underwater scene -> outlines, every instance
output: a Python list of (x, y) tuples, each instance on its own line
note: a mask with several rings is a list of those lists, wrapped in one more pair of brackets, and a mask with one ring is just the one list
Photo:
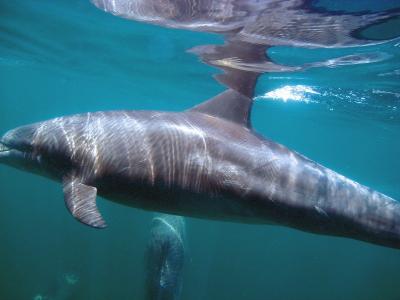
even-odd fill
[(106, 300), (110, 299), (183, 300), (224, 299), (241, 300), (400, 300), (400, 4), (398, 0), (333, 1), (325, 0), (0, 0), (0, 278), (0, 299), (68, 300)]

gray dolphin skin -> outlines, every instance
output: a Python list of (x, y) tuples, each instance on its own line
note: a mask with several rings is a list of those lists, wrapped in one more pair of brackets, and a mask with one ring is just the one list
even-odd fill
[(221, 94), (191, 109), (181, 112), (137, 111), (114, 111), (89, 113), (58, 118), (11, 130), (1, 138), (0, 162), (54, 179), (62, 182), (66, 205), (75, 218), (90, 226), (101, 228), (107, 226), (96, 206), (96, 195), (122, 204), (148, 210), (201, 218), (248, 223), (283, 225), (314, 233), (352, 238), (389, 247), (400, 248), (400, 204), (389, 197), (374, 191), (332, 171), (281, 145), (259, 135), (252, 130), (250, 122), (251, 99), (229, 89)]
[(158, 214), (153, 218), (150, 237), (147, 248), (146, 257), (146, 300), (177, 300), (181, 299), (182, 284), (183, 278), (183, 270), (186, 253), (186, 243), (185, 222), (184, 217), (165, 214)]

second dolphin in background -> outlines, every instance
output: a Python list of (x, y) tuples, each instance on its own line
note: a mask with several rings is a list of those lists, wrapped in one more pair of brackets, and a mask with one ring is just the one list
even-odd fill
[(186, 251), (185, 222), (183, 217), (164, 214), (156, 214), (152, 221), (151, 233), (146, 255), (146, 300), (177, 300), (181, 298), (183, 275), (183, 270)]

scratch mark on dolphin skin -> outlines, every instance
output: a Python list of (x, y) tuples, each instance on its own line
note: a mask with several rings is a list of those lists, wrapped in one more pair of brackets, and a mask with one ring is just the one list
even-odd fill
[[(58, 118), (51, 122), (49, 123), (53, 126), (50, 126), (52, 130), (51, 130), (50, 134), (44, 136), (43, 138), (46, 144), (50, 145), (55, 149), (57, 149), (59, 146), (59, 141), (55, 135), (56, 134), (56, 130), (55, 129), (59, 127), (59, 124), (62, 124), (62, 118)], [(49, 141), (51, 140), (52, 142)]]
[(321, 215), (328, 218), (329, 216), (325, 210), (320, 207), (316, 205), (314, 207), (317, 212)]
[[(211, 162), (210, 157), (208, 151), (207, 142), (205, 137), (205, 133), (186, 119), (183, 119), (186, 125), (173, 123), (168, 124), (168, 126), (171, 130), (171, 131), (177, 133), (173, 135), (173, 140), (180, 136), (181, 132), (184, 136), (188, 136), (192, 141), (193, 139), (193, 144), (200, 140), (202, 146), (202, 150), (198, 149), (191, 153), (190, 154), (191, 159), (188, 159), (184, 166), (184, 173), (185, 173), (192, 169), (192, 166), (196, 166), (196, 173), (195, 178), (192, 182), (196, 191), (200, 191), (202, 188), (202, 175), (205, 171), (205, 177), (210, 173), (209, 166)], [(191, 176), (182, 176), (182, 185), (186, 187), (189, 182), (185, 181)], [(194, 139), (195, 137), (200, 138), (198, 139)], [(188, 148), (192, 145), (187, 145)]]
[(75, 143), (74, 139), (70, 136), (69, 132), (67, 132), (64, 126), (63, 122), (60, 122), (59, 127), (61, 130), (65, 138), (67, 146), (68, 146), (68, 150), (72, 153), (72, 158), (74, 158), (76, 154), (76, 150)]
[[(101, 144), (101, 143), (106, 137), (105, 131), (104, 128), (104, 117), (99, 117), (101, 118), (97, 118), (96, 122), (93, 126), (96, 133), (95, 134), (95, 140), (97, 144)], [(100, 170), (100, 166), (104, 160), (104, 147), (103, 147), (99, 149), (98, 153), (99, 157), (97, 161), (96, 169), (95, 174), (97, 175)]]
[[(132, 168), (131, 161), (133, 161), (132, 153), (131, 153), (129, 145), (126, 138), (123, 138), (123, 143), (125, 147), (127, 154), (128, 166), (120, 170), (121, 173), (126, 170), (128, 170), (128, 174), (131, 175), (132, 173)], [(123, 116), (124, 114), (125, 118), (123, 118), (123, 123), (125, 128), (128, 133), (130, 129), (130, 125), (128, 121), (130, 121), (132, 118), (125, 112), (123, 112)]]
[[(100, 151), (99, 146), (98, 148), (99, 143), (98, 141), (101, 136), (102, 135), (97, 134), (97, 126), (95, 126), (95, 122), (91, 122), (91, 113), (88, 113), (88, 122), (90, 122), (89, 131), (88, 143), (89, 143), (92, 149), (91, 152), (91, 156), (93, 160), (92, 164), (93, 166), (93, 171), (95, 176), (98, 174), (99, 170), (100, 162), (99, 164), (100, 156)], [(100, 126), (98, 127), (101, 127), (101, 123)]]
[[(149, 180), (152, 186), (153, 185), (154, 187), (155, 181), (155, 172), (154, 161), (153, 148), (150, 142), (149, 138), (148, 127), (144, 126), (143, 127), (143, 136), (142, 134), (143, 142), (144, 146), (143, 147), (146, 154), (145, 156), (147, 160)], [(134, 120), (134, 116), (132, 116), (130, 120)], [(150, 117), (153, 118), (153, 117), (154, 116)]]
[[(47, 125), (47, 123), (43, 122), (43, 124), (42, 122), (36, 131), (34, 135), (33, 141), (33, 145), (36, 146), (39, 144), (43, 131), (44, 133), (44, 129)], [(36, 148), (35, 146), (34, 148)]]

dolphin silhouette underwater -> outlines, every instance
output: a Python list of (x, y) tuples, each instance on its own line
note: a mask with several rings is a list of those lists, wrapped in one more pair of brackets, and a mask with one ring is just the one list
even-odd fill
[(174, 215), (158, 214), (153, 219), (146, 254), (146, 300), (176, 300), (181, 299), (183, 276), (183, 270), (186, 254), (186, 234), (184, 217)]
[(82, 223), (98, 228), (105, 228), (106, 224), (96, 206), (96, 195), (122, 204), (142, 209), (201, 218), (248, 223), (283, 225), (315, 233), (352, 238), (389, 247), (400, 248), (400, 204), (391, 198), (342, 176), (281, 145), (259, 135), (251, 128), (250, 115), (252, 99), (229, 89), (209, 100), (183, 112), (139, 111), (113, 111), (88, 113), (63, 117), (17, 128), (6, 133), (0, 140), (0, 162), (62, 182), (65, 202), (72, 215)]

